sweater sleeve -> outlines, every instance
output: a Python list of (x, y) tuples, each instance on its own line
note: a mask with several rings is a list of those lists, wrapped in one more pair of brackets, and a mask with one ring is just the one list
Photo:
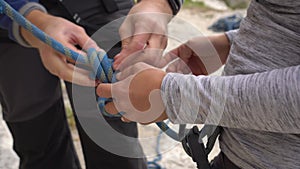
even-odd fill
[[(29, 46), (27, 43), (20, 34), (20, 27), (17, 23), (12, 21), (10, 18), (5, 15), (1, 14), (3, 15), (0, 15), (0, 27), (4, 29), (8, 30), (9, 36), (9, 38), (15, 41), (24, 46)], [(38, 3), (40, 1), (36, 0), (6, 0), (6, 2), (10, 5), (17, 11), (22, 15), (25, 16), (31, 11), (36, 9), (41, 11), (46, 12), (46, 10), (43, 6)]]
[(245, 75), (227, 76), (198, 76), (170, 73), (166, 75), (161, 86), (163, 99), (169, 119), (174, 123), (184, 124), (189, 123), (218, 125), (231, 128), (239, 128), (259, 130), (286, 133), (300, 133), (300, 65), (296, 66), (259, 73)]
[(234, 29), (236, 30), (232, 30), (225, 32), (225, 34), (227, 37), (230, 43), (230, 45), (233, 43), (234, 39), (238, 33), (239, 29)]

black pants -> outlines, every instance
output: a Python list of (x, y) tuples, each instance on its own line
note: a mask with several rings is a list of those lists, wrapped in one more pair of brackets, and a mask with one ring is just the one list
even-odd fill
[(61, 97), (61, 91), (59, 79), (51, 74), (43, 67), (37, 50), (22, 47), (6, 38), (1, 36), (0, 41), (0, 100), (4, 118), (13, 137), (13, 147), (15, 151), (20, 158), (20, 162), (19, 169), (79, 169), (80, 165), (74, 147), (66, 119), (64, 106)]
[[(75, 112), (75, 116), (76, 124), (80, 138), (87, 169), (146, 169), (146, 159), (142, 157), (138, 158), (132, 158), (121, 156), (113, 154), (117, 152), (110, 152), (104, 148), (98, 145), (90, 137), (85, 130), (83, 125), (84, 124), (80, 123), (79, 117), (82, 121), (86, 121), (92, 126), (93, 133), (95, 133), (101, 137), (101, 139), (105, 139), (106, 135), (105, 131), (101, 131), (101, 127), (97, 127), (93, 124), (101, 123), (96, 116), (102, 116), (98, 110), (93, 109), (94, 98), (88, 96), (84, 96), (85, 94), (95, 90), (94, 88), (83, 87), (66, 82), (67, 91), (71, 101), (72, 108)], [(120, 120), (120, 118), (110, 117), (104, 117), (107, 123), (115, 130), (121, 134), (131, 137), (136, 138), (138, 137), (137, 124), (135, 123), (125, 123)], [(137, 149), (140, 150), (138, 154), (143, 154), (141, 146), (138, 142), (130, 142), (126, 143), (126, 140), (111, 140), (111, 146), (117, 146), (123, 144), (122, 148), (125, 148), (127, 152), (133, 151)], [(73, 97), (84, 97), (83, 101), (79, 103), (74, 103)], [(81, 96), (74, 96), (72, 90), (80, 90), (79, 94)], [(96, 113), (89, 117), (90, 111), (96, 111)], [(79, 106), (77, 105), (77, 110), (73, 104), (82, 104)]]
[(16, 152), (20, 159), (20, 163), (19, 168), (22, 169), (81, 169), (80, 164), (76, 154), (74, 146), (71, 137), (69, 128), (66, 119), (63, 102), (61, 99), (45, 112), (41, 115), (33, 119), (22, 122), (6, 122), (7, 125), (12, 135), (14, 141), (13, 146), (14, 151)]
[[(60, 165), (64, 169), (68, 169), (79, 168), (76, 155), (74, 150), (70, 144), (73, 144), (68, 130), (64, 129), (66, 122), (65, 113), (64, 109), (57, 109), (52, 107), (61, 107), (57, 101), (61, 99), (61, 90), (59, 80), (47, 71), (42, 64), (37, 50), (22, 47), (16, 43), (8, 41), (4, 42), (0, 42), (0, 100), (3, 110), (3, 116), (6, 120), (14, 140), (14, 149), (20, 158), (20, 168), (25, 169), (43, 169), (48, 167), (54, 169), (60, 169)], [(139, 169), (146, 168), (145, 161), (143, 158), (138, 159), (122, 157), (118, 156), (106, 151), (94, 143), (85, 132), (79, 123), (76, 123), (82, 144), (86, 165), (88, 169), (105, 169), (118, 168)], [(126, 124), (117, 119), (110, 122), (116, 128), (118, 128), (128, 135), (137, 136), (137, 129), (135, 123)], [(98, 134), (104, 137), (106, 136), (100, 133)], [(56, 148), (51, 144), (57, 144)], [(52, 152), (46, 156), (51, 149)], [(48, 113), (50, 108), (52, 113)], [(42, 152), (37, 151), (41, 148)], [(67, 159), (65, 160), (56, 160), (58, 159)], [(54, 109), (58, 111), (53, 112)]]
[(234, 164), (234, 163), (229, 160), (223, 152), (220, 152), (218, 156), (214, 158), (212, 162), (211, 163), (211, 169), (240, 169), (239, 167)]

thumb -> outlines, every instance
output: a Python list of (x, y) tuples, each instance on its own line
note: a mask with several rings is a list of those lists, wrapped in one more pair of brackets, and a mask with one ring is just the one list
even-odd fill
[(131, 40), (131, 37), (129, 37), (127, 38), (122, 40), (122, 48), (119, 54), (118, 54), (114, 57), (114, 61), (113, 68), (116, 70), (118, 66), (122, 61), (123, 60), (125, 55), (126, 55), (127, 49), (128, 46)]
[(102, 84), (99, 84), (96, 90), (97, 95), (100, 97), (107, 98), (111, 98), (112, 96), (112, 84), (104, 83), (100, 83)]

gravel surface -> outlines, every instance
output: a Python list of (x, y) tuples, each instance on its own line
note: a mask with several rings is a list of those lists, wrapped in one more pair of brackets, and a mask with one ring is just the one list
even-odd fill
[[(12, 149), (12, 139), (7, 127), (5, 123), (2, 119), (2, 113), (0, 113), (0, 169), (17, 169), (18, 167), (19, 159), (18, 157)], [(0, 112), (2, 112), (1, 105), (0, 107)]]

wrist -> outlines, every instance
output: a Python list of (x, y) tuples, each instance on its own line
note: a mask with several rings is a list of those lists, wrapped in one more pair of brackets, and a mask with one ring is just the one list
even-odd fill
[[(20, 8), (18, 12), (26, 18), (27, 15), (33, 11), (41, 11), (45, 13), (47, 13), (46, 9), (41, 5), (39, 3), (33, 2), (27, 2), (25, 5)], [(22, 28), (17, 22), (13, 22), (12, 27), (12, 29), (13, 35), (16, 41), (17, 42), (21, 45), (26, 47), (30, 47), (30, 44), (25, 39), (22, 35)]]
[[(53, 16), (47, 14), (39, 10), (32, 10), (25, 16), (27, 20), (28, 20), (34, 25), (43, 31), (46, 29), (48, 21), (51, 20)], [(38, 48), (43, 42), (42, 42), (33, 36), (32, 33), (27, 31), (27, 30), (23, 28), (22, 27), (20, 31), (22, 36), (32, 47), (34, 47)]]
[(225, 64), (229, 54), (231, 44), (230, 43), (230, 42), (225, 34), (218, 34), (220, 35), (210, 36), (209, 39), (213, 45), (217, 52), (219, 56), (222, 63), (223, 64)]
[(160, 11), (152, 11), (154, 12), (158, 12), (167, 13), (165, 14), (173, 15), (172, 9), (170, 5), (169, 4), (168, 0), (143, 0), (139, 3), (143, 2), (141, 3), (150, 3), (152, 5), (156, 5)]
[(28, 14), (26, 17), (27, 21), (28, 20), (37, 27), (43, 31), (44, 31), (47, 26), (49, 22), (49, 20), (52, 20), (53, 18), (54, 17), (50, 15), (38, 10), (34, 10), (29, 13)]

